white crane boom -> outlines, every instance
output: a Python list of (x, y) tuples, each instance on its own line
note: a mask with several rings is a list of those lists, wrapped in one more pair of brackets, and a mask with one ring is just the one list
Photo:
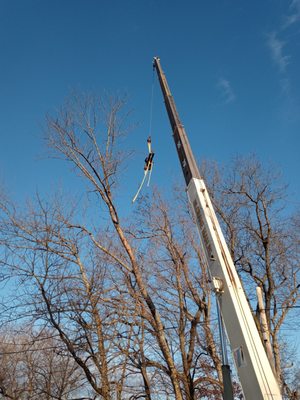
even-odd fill
[(157, 72), (170, 122), (172, 127), (174, 140), (187, 187), (187, 193), (195, 215), (202, 245), (205, 253), (207, 265), (214, 289), (218, 294), (219, 306), (222, 316), (234, 358), (237, 371), (246, 400), (282, 400), (280, 390), (260, 337), (241, 283), (223, 235), (207, 190), (204, 182), (201, 177), (187, 138), (184, 128), (180, 121), (173, 98), (170, 91), (164, 74), (161, 67), (159, 58), (154, 57), (154, 66)]

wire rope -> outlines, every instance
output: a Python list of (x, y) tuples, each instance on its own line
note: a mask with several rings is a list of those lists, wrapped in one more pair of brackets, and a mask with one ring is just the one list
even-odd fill
[(154, 94), (154, 69), (153, 67), (152, 73), (152, 77), (151, 94), (150, 104), (149, 127), (149, 134), (151, 137), (152, 133), (152, 128), (153, 112)]
[(146, 161), (144, 176), (136, 194), (135, 195), (132, 201), (133, 204), (136, 200), (145, 182), (147, 176), (148, 174), (147, 187), (149, 187), (150, 183), (153, 165), (153, 158), (154, 154), (151, 149), (152, 124), (153, 117), (153, 113), (154, 91), (154, 69), (153, 67), (152, 74), (152, 78), (151, 93), (150, 100), (149, 121), (149, 136), (147, 141), (149, 154), (145, 161)]

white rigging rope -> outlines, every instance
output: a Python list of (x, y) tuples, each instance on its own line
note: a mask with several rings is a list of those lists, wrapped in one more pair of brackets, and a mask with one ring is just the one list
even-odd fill
[(145, 181), (146, 177), (148, 173), (148, 170), (145, 170), (143, 179), (139, 187), (137, 192), (132, 201), (132, 203), (134, 203), (138, 196), (142, 188)]

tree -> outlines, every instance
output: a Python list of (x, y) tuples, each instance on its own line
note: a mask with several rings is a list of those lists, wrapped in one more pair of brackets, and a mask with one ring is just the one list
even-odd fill
[(147, 266), (146, 274), (152, 296), (159, 309), (164, 322), (167, 340), (171, 345), (175, 358), (184, 398), (191, 399), (202, 397), (213, 398), (219, 398), (221, 394), (221, 364), (213, 332), (213, 325), (211, 310), (211, 295), (209, 282), (198, 244), (197, 233), (191, 215), (185, 212), (180, 212), (179, 202), (174, 203), (172, 208), (163, 200), (159, 194), (155, 193), (149, 200), (145, 198), (141, 200), (138, 221), (131, 230), (135, 237), (140, 239), (147, 238), (147, 244), (142, 249), (143, 264)]
[[(55, 153), (70, 162), (88, 185), (88, 193), (93, 192), (94, 198), (89, 197), (88, 210), (80, 212), (78, 205), (58, 195), (44, 201), (39, 195), (27, 208), (20, 211), (6, 201), (2, 201), (1, 243), (6, 249), (2, 264), (21, 281), (19, 297), (14, 312), (24, 317), (29, 314), (33, 323), (41, 323), (55, 331), (65, 352), (75, 361), (85, 378), (85, 382), (94, 395), (104, 399), (145, 398), (158, 398), (162, 395), (173, 396), (177, 399), (195, 399), (205, 395), (215, 398), (221, 397), (220, 364), (213, 335), (209, 327), (210, 315), (210, 297), (206, 278), (198, 282), (190, 276), (188, 258), (177, 240), (170, 240), (172, 232), (166, 209), (160, 208), (165, 226), (161, 226), (161, 238), (165, 251), (157, 239), (156, 226), (149, 227), (152, 231), (147, 241), (136, 229), (120, 220), (116, 191), (124, 155), (119, 150), (119, 142), (126, 127), (125, 122), (124, 99), (119, 98), (105, 102), (94, 98), (76, 96), (56, 117), (48, 117), (48, 143)], [(167, 251), (168, 258), (162, 261), (153, 256)], [(176, 280), (170, 279), (169, 273), (175, 273)], [(156, 245), (155, 253), (146, 250)], [(94, 223), (96, 218), (103, 226)], [(196, 261), (191, 258), (194, 270)], [(93, 212), (93, 222), (89, 217)]]
[(299, 237), (300, 233), (297, 216), (294, 210), (289, 209), (287, 201), (287, 187), (281, 183), (280, 175), (273, 166), (266, 170), (256, 157), (252, 156), (248, 158), (237, 157), (229, 168), (222, 171), (214, 164), (203, 165), (203, 173), (207, 178), (213, 198), (214, 206), (221, 221), (234, 262), (244, 284), (257, 326), (262, 336), (262, 328), (256, 308), (255, 287), (259, 286), (262, 290), (273, 355), (275, 372), (284, 392), (289, 396), (289, 389), (284, 379), (281, 352), (280, 329), (288, 320), (289, 313), (299, 300), (300, 289), (299, 262)]
[(3, 397), (7, 399), (57, 399), (66, 400), (75, 397), (81, 388), (82, 376), (78, 367), (72, 358), (68, 357), (63, 351), (60, 351), (60, 345), (51, 331), (41, 331), (39, 332), (31, 327), (21, 326), (20, 331), (12, 334), (11, 330), (2, 333), (0, 346), (1, 350), (0, 383), (0, 392)]

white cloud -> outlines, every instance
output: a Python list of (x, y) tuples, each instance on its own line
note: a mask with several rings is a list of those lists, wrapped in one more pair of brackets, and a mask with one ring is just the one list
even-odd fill
[(236, 98), (235, 94), (230, 83), (227, 79), (221, 78), (220, 78), (218, 82), (218, 86), (222, 91), (222, 97), (226, 105), (227, 104), (233, 102)]
[(285, 72), (286, 68), (289, 63), (290, 56), (286, 55), (283, 54), (283, 50), (285, 45), (285, 42), (279, 39), (274, 31), (268, 35), (268, 38), (267, 43), (271, 51), (272, 58), (275, 63), (279, 68), (280, 72)]
[(289, 8), (290, 14), (288, 15), (284, 18), (284, 22), (282, 28), (285, 29), (292, 25), (300, 20), (300, 0), (293, 0), (290, 5)]

